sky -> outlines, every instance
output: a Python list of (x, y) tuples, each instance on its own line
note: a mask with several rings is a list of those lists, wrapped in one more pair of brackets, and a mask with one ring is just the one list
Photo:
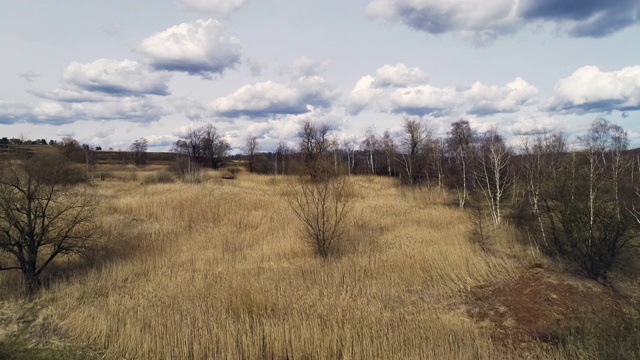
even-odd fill
[(141, 136), (149, 140), (149, 151), (165, 151), (189, 130), (212, 122), (238, 153), (248, 135), (258, 137), (262, 151), (273, 150), (281, 140), (295, 147), (295, 136), (304, 119), (330, 125), (340, 141), (362, 139), (365, 130), (400, 132), (405, 118), (422, 119), (437, 136), (445, 136), (452, 122), (465, 119), (479, 132), (495, 127), (515, 146), (523, 136), (544, 130), (561, 130), (574, 137), (586, 131), (593, 120), (602, 117), (627, 129), (632, 146), (640, 146), (640, 0), (135, 0), (3, 0), (0, 4), (0, 137), (57, 140), (68, 135), (89, 145), (123, 150)]

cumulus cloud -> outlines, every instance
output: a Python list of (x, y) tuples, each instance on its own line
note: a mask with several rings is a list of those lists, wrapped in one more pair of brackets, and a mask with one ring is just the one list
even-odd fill
[(463, 92), (463, 101), (468, 104), (468, 113), (481, 116), (484, 115), (489, 115), (497, 113), (510, 113), (518, 111), (523, 106), (532, 103), (539, 93), (537, 88), (519, 77), (502, 87), (494, 86), (488, 86), (479, 82), (474, 83), (471, 88)]
[(354, 88), (347, 97), (346, 108), (348, 114), (355, 115), (377, 103), (377, 99), (384, 94), (384, 90), (373, 86), (376, 79), (370, 75), (366, 75), (357, 82)]
[(425, 84), (428, 79), (427, 73), (417, 67), (408, 68), (405, 64), (399, 63), (395, 65), (384, 65), (377, 70), (375, 76), (367, 75), (361, 78), (348, 96), (346, 103), (346, 109), (349, 114), (354, 115), (374, 105), (385, 92), (384, 88), (399, 88), (416, 85)]
[(176, 0), (183, 10), (190, 11), (207, 13), (225, 17), (230, 15), (240, 9), (244, 4), (246, 0)]
[(244, 116), (254, 118), (264, 118), (272, 115), (299, 114), (308, 113), (311, 108), (326, 108), (331, 106), (333, 101), (339, 96), (339, 91), (320, 77), (304, 77), (287, 84), (278, 83), (271, 81), (261, 82), (256, 84), (243, 86), (231, 94), (217, 99), (209, 104), (209, 110), (215, 115), (225, 117), (237, 117)]
[(522, 18), (530, 20), (537, 19), (557, 22), (570, 36), (579, 37), (603, 37), (640, 22), (640, 0), (619, 0), (615, 1), (601, 0), (586, 1), (580, 0), (566, 0), (562, 1), (550, 0), (522, 0), (520, 12)]
[(292, 64), (285, 72), (289, 73), (292, 78), (299, 78), (301, 77), (318, 75), (327, 70), (331, 63), (331, 60), (319, 61), (315, 61), (305, 56), (295, 59)]
[(618, 1), (598, 0), (589, 1), (575, 0), (558, 1), (554, 0), (493, 0), (483, 1), (481, 7), (475, 2), (464, 0), (373, 0), (367, 7), (367, 15), (394, 21), (399, 21), (414, 29), (433, 34), (440, 34), (452, 31), (466, 37), (470, 37), (477, 43), (487, 43), (499, 36), (515, 32), (535, 21), (554, 24), (570, 37), (599, 37), (606, 36), (634, 24), (640, 22), (640, 2), (636, 0), (622, 0)]
[(474, 34), (476, 42), (486, 42), (503, 33), (511, 33), (515, 30), (518, 19), (516, 11), (516, 0), (496, 0), (484, 1), (480, 7), (477, 3), (464, 0), (374, 0), (367, 7), (367, 14), (372, 17), (377, 17), (393, 21), (400, 21), (411, 28), (433, 34), (440, 34), (453, 31), (464, 34), (469, 33)]
[(297, 146), (297, 135), (302, 126), (303, 121), (309, 120), (315, 123), (328, 125), (332, 131), (332, 135), (341, 135), (341, 130), (348, 124), (344, 122), (344, 117), (341, 111), (335, 108), (313, 108), (307, 113), (281, 116), (277, 118), (271, 118), (264, 121), (258, 122), (253, 121), (248, 123), (241, 121), (230, 126), (237, 127), (237, 131), (241, 135), (235, 145), (239, 148), (243, 145), (243, 134), (252, 134), (260, 139), (261, 148), (266, 149), (275, 149), (280, 141), (284, 141), (288, 146), (293, 147)]
[(239, 39), (227, 34), (223, 25), (217, 20), (210, 19), (206, 20), (199, 20), (174, 26), (153, 35), (143, 40), (139, 50), (146, 58), (149, 64), (158, 70), (179, 71), (209, 79), (216, 75), (221, 75), (226, 69), (233, 68), (241, 62), (241, 58), (244, 51)]
[(502, 113), (510, 113), (519, 111), (521, 107), (533, 104), (537, 99), (538, 89), (521, 78), (517, 78), (504, 86), (488, 85), (476, 81), (469, 89), (460, 89), (453, 87), (436, 87), (427, 83), (427, 73), (418, 68), (409, 68), (402, 64), (398, 64), (394, 66), (385, 65), (377, 70), (375, 76), (367, 75), (361, 78), (347, 97), (345, 107), (348, 114), (355, 115), (364, 110), (370, 110), (394, 113), (402, 113), (411, 115), (440, 117), (452, 114), (486, 116)]
[(75, 122), (81, 120), (120, 120), (132, 122), (146, 122), (157, 121), (168, 112), (166, 108), (158, 105), (146, 98), (134, 97), (120, 98), (116, 101), (110, 102), (86, 103), (62, 103), (50, 101), (45, 101), (32, 105), (17, 103), (8, 103), (0, 102), (0, 123), (11, 124), (23, 122), (37, 124), (61, 125)]
[(604, 72), (595, 66), (585, 66), (577, 70), (568, 77), (560, 80), (556, 83), (553, 96), (549, 110), (575, 113), (598, 112), (610, 112), (614, 110), (627, 111), (640, 110), (640, 66), (627, 67), (617, 71)]
[(438, 117), (450, 114), (456, 107), (456, 98), (457, 92), (453, 87), (443, 88), (439, 88), (428, 85), (418, 86), (398, 89), (393, 92), (390, 97), (391, 107), (391, 111), (395, 113), (403, 113), (420, 116), (427, 115)]
[(78, 103), (91, 102), (114, 101), (117, 97), (101, 93), (91, 92), (77, 89), (61, 88), (46, 92), (35, 90), (28, 90), (27, 92), (39, 98), (61, 102)]
[(149, 148), (150, 147), (169, 147), (175, 143), (179, 138), (173, 135), (149, 135), (144, 138), (148, 141)]
[(167, 84), (171, 75), (166, 72), (153, 71), (152, 69), (135, 61), (127, 60), (120, 61), (112, 59), (100, 59), (91, 63), (83, 64), (77, 62), (73, 62), (68, 66), (63, 75), (63, 81), (80, 89), (91, 92), (97, 92), (117, 96), (138, 96), (147, 94), (160, 95), (169, 95)]
[(427, 73), (417, 67), (408, 68), (405, 64), (399, 63), (395, 65), (384, 65), (376, 71), (375, 83), (374, 87), (400, 87), (420, 84), (426, 82), (428, 78)]

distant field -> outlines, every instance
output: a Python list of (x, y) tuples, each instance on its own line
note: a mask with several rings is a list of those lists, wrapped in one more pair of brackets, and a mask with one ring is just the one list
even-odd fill
[[(26, 344), (65, 352), (71, 349), (92, 349), (96, 356), (111, 359), (443, 359), (598, 358), (603, 353), (589, 335), (564, 329), (574, 320), (599, 322), (570, 307), (583, 301), (588, 311), (603, 314), (601, 308), (588, 306), (595, 299), (633, 316), (632, 307), (598, 284), (559, 273), (560, 269), (518, 238), (517, 232), (508, 225), (485, 230), (483, 248), (473, 241), (478, 219), (454, 206), (453, 196), (434, 189), (409, 189), (386, 177), (350, 177), (353, 208), (349, 216), (347, 235), (338, 255), (326, 260), (318, 259), (301, 239), (301, 228), (285, 199), (297, 190), (295, 178), (240, 174), (237, 180), (223, 180), (220, 173), (211, 170), (201, 184), (157, 183), (143, 180), (165, 170), (161, 165), (140, 169), (112, 166), (97, 169), (111, 176), (93, 181), (93, 189), (101, 200), (99, 220), (102, 238), (88, 258), (66, 259), (50, 270), (50, 286), (31, 304), (13, 296), (16, 276), (1, 273), (0, 341), (19, 337)], [(637, 350), (630, 346), (623, 354), (633, 356)], [(556, 298), (563, 295), (572, 296), (562, 303)], [(25, 320), (27, 306), (33, 315)], [(523, 315), (535, 314), (535, 322)]]

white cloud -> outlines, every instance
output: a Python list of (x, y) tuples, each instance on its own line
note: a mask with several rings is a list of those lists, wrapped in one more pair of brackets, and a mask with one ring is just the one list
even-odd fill
[(372, 84), (376, 87), (400, 87), (420, 84), (425, 83), (428, 79), (427, 73), (417, 67), (409, 68), (405, 64), (399, 63), (395, 65), (384, 65), (376, 71), (375, 84)]
[(170, 73), (154, 71), (146, 66), (130, 60), (119, 61), (111, 59), (100, 59), (91, 63), (83, 64), (76, 62), (69, 64), (63, 75), (63, 80), (67, 83), (76, 86), (81, 89), (92, 92), (98, 92), (118, 96), (145, 95), (143, 94), (165, 95), (169, 95), (167, 84), (170, 77)]
[(536, 21), (555, 24), (566, 35), (578, 37), (599, 37), (606, 36), (639, 22), (640, 3), (636, 0), (606, 1), (589, 1), (525, 0), (486, 0), (481, 3), (465, 0), (373, 0), (367, 7), (367, 14), (372, 17), (377, 17), (392, 21), (399, 21), (414, 29), (433, 34), (453, 32), (480, 44), (489, 42), (501, 35), (513, 33)]
[(413, 87), (401, 88), (394, 91), (390, 97), (391, 107), (390, 111), (396, 113), (404, 113), (412, 115), (418, 115), (443, 116), (452, 112), (456, 107), (456, 91), (454, 87), (443, 88), (439, 88), (427, 85)]
[(373, 85), (376, 79), (370, 75), (366, 75), (357, 82), (354, 88), (347, 97), (346, 108), (348, 114), (355, 115), (368, 108), (372, 107), (377, 101), (380, 96), (384, 94), (384, 89), (374, 88)]
[(200, 12), (212, 14), (225, 17), (230, 15), (240, 9), (244, 4), (246, 0), (177, 0), (177, 2), (184, 10), (189, 11)]
[(519, 111), (521, 107), (531, 105), (537, 100), (538, 89), (521, 78), (517, 78), (504, 86), (486, 85), (480, 82), (474, 83), (469, 89), (463, 90), (452, 87), (438, 88), (427, 83), (427, 73), (419, 68), (409, 68), (402, 64), (396, 64), (395, 66), (385, 65), (378, 69), (375, 76), (367, 75), (361, 78), (346, 99), (345, 106), (347, 113), (355, 115), (364, 110), (370, 110), (393, 113), (402, 113), (411, 115), (440, 117), (452, 114), (463, 115), (467, 114), (479, 116), (485, 116), (501, 113), (510, 113)]
[(439, 34), (451, 31), (460, 32), (466, 31), (477, 35), (477, 40), (485, 42), (494, 38), (499, 34), (513, 32), (517, 22), (516, 5), (515, 0), (495, 0), (483, 1), (481, 6), (477, 3), (464, 0), (377, 0), (371, 2), (367, 7), (367, 15), (394, 21), (400, 21), (412, 28), (434, 34)]
[(321, 62), (313, 60), (305, 56), (295, 59), (291, 66), (286, 70), (294, 79), (307, 76), (311, 76), (318, 75), (327, 70), (331, 63), (330, 59)]
[(395, 65), (385, 65), (376, 70), (376, 76), (367, 75), (362, 77), (357, 83), (346, 99), (346, 109), (348, 114), (355, 115), (366, 109), (375, 108), (375, 104), (379, 102), (381, 96), (385, 93), (385, 89), (390, 87), (399, 88), (424, 84), (427, 82), (428, 76), (426, 72), (417, 67), (409, 68), (405, 64), (399, 63)]
[(627, 111), (640, 110), (640, 66), (626, 67), (617, 71), (604, 72), (595, 66), (586, 66), (578, 69), (568, 77), (560, 80), (556, 83), (550, 107), (551, 110), (579, 113), (592, 112), (609, 112), (613, 110)]
[(144, 137), (147, 139), (149, 147), (169, 147), (175, 143), (179, 138), (173, 135), (149, 135)]
[(545, 131), (550, 131), (563, 130), (565, 122), (561, 121), (557, 118), (556, 118), (543, 114), (528, 115), (522, 114), (515, 119), (515, 120), (500, 128), (511, 134), (527, 136), (533, 134), (538, 134)]
[(64, 102), (80, 103), (85, 102), (115, 101), (117, 97), (106, 94), (86, 91), (78, 89), (59, 88), (48, 92), (45, 92), (33, 90), (28, 90), (27, 92), (37, 97), (49, 100)]
[(240, 63), (243, 52), (243, 47), (238, 38), (228, 35), (220, 22), (212, 19), (199, 20), (174, 26), (166, 30), (155, 34), (143, 40), (139, 51), (146, 57), (150, 65), (159, 70), (179, 71), (209, 79), (214, 75), (220, 75), (226, 70), (234, 67)]
[(462, 93), (463, 100), (468, 106), (467, 113), (478, 115), (488, 115), (498, 113), (509, 113), (518, 111), (523, 106), (532, 103), (538, 95), (538, 89), (519, 77), (502, 87), (494, 86), (488, 86), (479, 82), (474, 83), (470, 88)]
[(262, 82), (252, 85), (246, 85), (240, 88), (230, 95), (216, 99), (209, 106), (212, 113), (218, 116), (227, 117), (236, 117), (245, 116), (255, 118), (264, 118), (272, 115), (295, 114), (303, 114), (309, 112), (311, 108), (323, 108), (330, 107), (332, 103), (339, 95), (339, 91), (320, 77), (304, 77), (287, 84), (283, 84), (270, 81)]
[(132, 122), (149, 122), (156, 121), (168, 113), (168, 109), (155, 103), (148, 99), (139, 97), (128, 97), (109, 102), (83, 103), (64, 103), (45, 101), (32, 105), (16, 103), (6, 103), (0, 102), (0, 123), (11, 124), (23, 122), (37, 124), (59, 125), (72, 123), (82, 120), (120, 120)]

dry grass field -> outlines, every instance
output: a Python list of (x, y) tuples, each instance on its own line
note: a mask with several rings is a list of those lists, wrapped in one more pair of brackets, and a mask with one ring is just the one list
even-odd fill
[[(449, 204), (454, 200), (436, 190), (400, 188), (393, 179), (374, 177), (350, 177), (352, 197), (347, 233), (337, 255), (323, 261), (301, 239), (301, 227), (285, 200), (296, 190), (296, 178), (251, 175), (243, 172), (236, 180), (224, 180), (215, 172), (208, 174), (209, 180), (199, 184), (143, 182), (159, 167), (129, 175), (126, 169), (112, 169), (105, 181), (94, 180), (92, 186), (101, 202), (99, 213), (100, 241), (85, 258), (65, 259), (50, 269), (48, 287), (29, 303), (15, 295), (16, 276), (1, 273), (0, 341), (19, 336), (27, 345), (71, 354), (63, 358), (83, 358), (70, 350), (108, 359), (410, 359), (597, 358), (587, 350), (570, 342), (556, 344), (529, 337), (510, 336), (522, 325), (517, 314), (508, 317), (511, 304), (492, 303), (492, 298), (510, 300), (500, 291), (532, 271), (549, 279), (549, 284), (567, 283), (589, 302), (592, 294), (605, 292), (585, 281), (553, 275), (553, 265), (532, 248), (516, 242), (516, 232), (507, 225), (490, 232), (491, 250), (482, 249), (469, 239), (474, 225), (470, 215)], [(496, 313), (508, 314), (496, 322)]]

